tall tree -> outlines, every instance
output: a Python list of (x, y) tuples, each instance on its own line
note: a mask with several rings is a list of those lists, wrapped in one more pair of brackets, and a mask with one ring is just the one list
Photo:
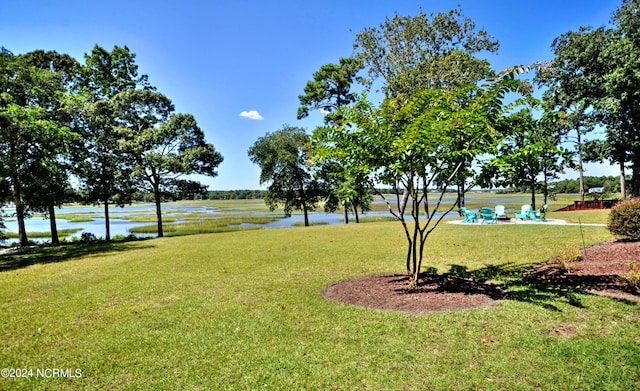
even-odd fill
[[(570, 141), (574, 144), (580, 183), (580, 200), (584, 201), (583, 139), (595, 128), (595, 113), (594, 106), (603, 93), (602, 89), (601, 72), (604, 68), (594, 65), (600, 62), (601, 51), (605, 42), (605, 31), (601, 29), (593, 30), (589, 28), (582, 28), (578, 31), (566, 33), (555, 39), (552, 44), (555, 57), (546, 69), (535, 77), (538, 82), (548, 87), (544, 94), (545, 106), (560, 113), (558, 124), (565, 141)], [(599, 68), (599, 72), (593, 71)]]
[(56, 74), (56, 83), (52, 85), (51, 96), (46, 103), (47, 115), (48, 119), (58, 124), (59, 131), (56, 137), (49, 139), (48, 152), (42, 154), (39, 162), (33, 166), (30, 173), (31, 179), (25, 184), (28, 197), (28, 202), (32, 210), (45, 213), (50, 222), (51, 244), (59, 244), (56, 220), (55, 207), (72, 199), (71, 187), (69, 181), (73, 167), (73, 150), (79, 147), (80, 138), (74, 126), (80, 106), (84, 101), (78, 94), (80, 65), (77, 60), (68, 55), (50, 51), (37, 50), (26, 54), (24, 59), (30, 65)]
[(304, 88), (304, 95), (299, 95), (300, 106), (298, 109), (297, 119), (301, 119), (307, 117), (310, 110), (321, 110), (325, 115), (324, 120), (325, 124), (334, 124), (338, 123), (340, 119), (336, 116), (336, 111), (339, 107), (353, 103), (355, 100), (355, 95), (351, 90), (357, 74), (363, 67), (362, 61), (354, 58), (339, 58), (339, 64), (328, 63), (322, 66), (313, 75), (313, 80), (307, 82)]
[[(298, 110), (298, 120), (308, 116), (310, 110), (319, 110), (325, 115), (324, 120), (325, 126), (339, 126), (341, 119), (337, 112), (338, 108), (355, 102), (355, 95), (352, 91), (352, 84), (356, 81), (358, 72), (363, 68), (362, 62), (354, 58), (340, 58), (339, 64), (326, 64), (313, 74), (313, 80), (307, 82), (304, 88), (305, 94), (299, 96), (300, 106)], [(333, 213), (341, 204), (344, 214), (344, 221), (347, 225), (349, 221), (349, 210), (352, 208), (358, 222), (358, 206), (367, 211), (369, 205), (368, 183), (358, 181), (361, 177), (348, 173), (338, 161), (326, 162), (326, 163), (318, 169), (319, 175), (323, 176), (323, 181), (331, 188), (325, 207), (325, 211)]]
[[(554, 124), (556, 116), (551, 113), (544, 113), (541, 118), (536, 118), (536, 110), (541, 110), (541, 102), (534, 98), (518, 101), (519, 109), (501, 120), (499, 125), (505, 137), (496, 150), (496, 156), (489, 165), (497, 170), (487, 172), (495, 178), (495, 184), (503, 186), (511, 186), (530, 191), (532, 208), (536, 209), (536, 190), (542, 189), (544, 196), (544, 203), (547, 203), (549, 180), (557, 178), (558, 173), (562, 171), (565, 161), (571, 159), (571, 154), (561, 146), (561, 137), (555, 130)], [(539, 179), (542, 175), (541, 187)]]
[[(63, 147), (70, 137), (69, 127), (58, 114), (67, 92), (62, 74), (55, 69), (43, 65), (37, 58), (45, 53), (38, 53), (16, 56), (3, 51), (0, 55), (0, 133), (0, 175), (9, 183), (16, 212), (20, 245), (25, 246), (29, 244), (24, 221), (31, 209), (36, 209), (40, 206), (32, 191), (42, 195), (42, 189), (28, 188), (29, 183), (36, 178), (49, 175), (41, 167), (56, 166), (60, 155), (65, 152)], [(49, 177), (52, 182), (61, 177)], [(49, 53), (50, 57), (61, 57), (56, 55)]]
[(303, 210), (305, 226), (309, 226), (308, 212), (316, 208), (317, 204), (326, 193), (324, 186), (314, 178), (312, 171), (308, 164), (308, 148), (310, 140), (309, 135), (302, 128), (285, 125), (279, 130), (259, 138), (248, 151), (251, 161), (261, 167), (260, 184), (268, 184), (267, 194), (264, 201), (273, 211), (282, 203), (285, 215), (289, 216), (293, 210)]
[(640, 11), (640, 0), (623, 0), (622, 4), (616, 11), (612, 20), (615, 27), (612, 33), (613, 37), (609, 45), (605, 47), (601, 62), (605, 65), (606, 73), (603, 84), (605, 92), (604, 99), (599, 102), (607, 129), (607, 138), (611, 145), (616, 149), (618, 157), (622, 157), (618, 147), (625, 145), (627, 156), (631, 163), (632, 174), (631, 193), (633, 197), (640, 196), (640, 88), (640, 61), (640, 22), (638, 18)]
[(174, 107), (168, 98), (160, 93), (148, 90), (129, 90), (116, 95), (113, 99), (116, 112), (117, 129), (124, 142), (124, 151), (133, 167), (133, 177), (137, 179), (138, 187), (153, 192), (156, 209), (158, 237), (163, 237), (161, 202), (164, 195), (175, 190), (180, 186), (184, 187), (185, 183), (180, 177), (192, 174), (200, 174), (212, 177), (217, 175), (216, 169), (223, 159), (212, 144), (206, 143), (204, 133), (198, 126), (193, 115), (172, 114)]
[(568, 97), (570, 102), (577, 102), (584, 100), (591, 105), (597, 118), (606, 128), (606, 140), (616, 153), (608, 155), (618, 160), (621, 171), (621, 178), (624, 178), (624, 166), (627, 161), (631, 163), (632, 173), (631, 195), (640, 196), (640, 138), (638, 130), (640, 122), (640, 92), (637, 87), (640, 82), (640, 64), (637, 60), (640, 55), (640, 24), (637, 18), (640, 8), (640, 0), (624, 0), (612, 19), (612, 28), (601, 27), (596, 29), (585, 27), (580, 28), (578, 32), (568, 32), (557, 38), (554, 44), (557, 58), (551, 63), (557, 72), (550, 87), (554, 94)]
[[(490, 36), (484, 28), (477, 29), (475, 23), (469, 18), (463, 15), (461, 9), (456, 8), (449, 11), (428, 15), (421, 11), (416, 17), (395, 15), (387, 19), (378, 27), (367, 28), (357, 34), (354, 46), (355, 56), (362, 61), (368, 73), (370, 84), (382, 78), (382, 90), (387, 97), (407, 98), (416, 91), (427, 89), (437, 89), (454, 90), (479, 81), (493, 74), (490, 64), (487, 60), (479, 58), (479, 54), (498, 52), (499, 43)], [(460, 206), (464, 204), (464, 192), (470, 162), (461, 162), (465, 169), (457, 172), (456, 181)]]
[(461, 9), (453, 9), (448, 12), (428, 15), (421, 11), (416, 17), (395, 15), (392, 19), (387, 18), (379, 27), (367, 28), (357, 34), (354, 46), (356, 57), (362, 61), (368, 72), (370, 83), (382, 77), (384, 84), (382, 88), (386, 95), (395, 97), (411, 95), (415, 91), (438, 88), (445, 89), (453, 89), (465, 86), (489, 75), (491, 71), (489, 61), (474, 57), (479, 53), (486, 52), (495, 53), (500, 45), (483, 29), (477, 30), (474, 22), (463, 15)]
[(88, 96), (88, 103), (82, 113), (83, 136), (84, 144), (80, 154), (76, 158), (77, 174), (89, 198), (88, 202), (104, 204), (105, 218), (105, 239), (110, 240), (109, 204), (112, 202), (122, 207), (130, 200), (133, 189), (131, 178), (131, 168), (124, 159), (124, 153), (121, 149), (120, 136), (116, 130), (115, 113), (111, 100), (120, 92), (136, 89), (154, 89), (149, 85), (147, 75), (139, 76), (134, 54), (126, 47), (115, 46), (110, 52), (96, 45), (89, 54), (85, 54), (85, 64), (82, 70), (83, 86)]

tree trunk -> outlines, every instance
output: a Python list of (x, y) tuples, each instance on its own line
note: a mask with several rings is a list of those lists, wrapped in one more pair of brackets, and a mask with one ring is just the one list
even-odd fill
[(162, 220), (161, 203), (161, 197), (159, 189), (157, 186), (154, 186), (155, 205), (156, 209), (158, 238), (159, 237), (163, 237), (163, 224)]
[(535, 193), (536, 195), (535, 177), (532, 181), (531, 186), (531, 207), (534, 211), (536, 208), (536, 200)]
[(345, 204), (343, 205), (344, 213), (344, 222), (345, 224), (349, 224), (348, 209), (347, 204)]
[(631, 196), (636, 197), (640, 196), (640, 163), (639, 159), (634, 159), (632, 170), (632, 192)]
[(303, 202), (303, 204), (304, 222), (305, 227), (308, 227), (309, 225), (308, 211), (307, 206), (305, 202)]
[(620, 175), (620, 181), (621, 199), (626, 199), (626, 181), (625, 174), (624, 159), (621, 158), (619, 161)]
[(13, 200), (15, 205), (16, 213), (16, 217), (18, 226), (19, 240), (20, 247), (24, 247), (29, 245), (26, 229), (25, 223), (24, 218), (25, 220), (24, 206), (22, 202), (20, 194), (21, 192), (20, 183), (16, 175), (12, 178), (13, 186)]
[(56, 220), (55, 211), (55, 206), (51, 203), (48, 207), (50, 225), (51, 239), (51, 243), (55, 245), (59, 244), (59, 239)]
[(633, 164), (631, 178), (631, 197), (640, 197), (640, 165), (638, 165), (634, 162)]
[(578, 150), (578, 173), (580, 180), (580, 201), (584, 203), (584, 169), (582, 166), (582, 137), (580, 134), (580, 126), (579, 124), (576, 130), (578, 134), (577, 138)]
[[(464, 187), (464, 183), (458, 183), (457, 185), (458, 205), (460, 208), (465, 207), (465, 198)], [(460, 214), (462, 215), (461, 208), (460, 210)]]
[(105, 223), (105, 239), (106, 241), (110, 241), (110, 231), (109, 210), (109, 203), (108, 198), (110, 197), (106, 197), (104, 200)]
[(359, 216), (357, 208), (357, 205), (355, 204), (353, 204), (354, 213), (355, 217), (356, 223), (359, 223)]

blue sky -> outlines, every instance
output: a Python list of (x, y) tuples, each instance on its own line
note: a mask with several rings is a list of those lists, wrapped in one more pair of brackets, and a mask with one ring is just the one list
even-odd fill
[[(193, 114), (211, 142), (224, 157), (217, 178), (202, 180), (213, 189), (259, 189), (259, 169), (250, 162), (246, 152), (258, 138), (287, 124), (306, 128), (309, 132), (323, 121), (319, 113), (297, 121), (298, 96), (319, 67), (351, 55), (355, 34), (366, 27), (377, 26), (395, 13), (415, 16), (421, 9), (427, 13), (445, 11), (460, 5), (464, 14), (474, 20), (478, 27), (483, 27), (501, 43), (499, 53), (488, 57), (496, 70), (519, 64), (527, 64), (552, 58), (550, 46), (554, 38), (565, 32), (587, 25), (599, 26), (607, 23), (622, 0), (549, 0), (527, 1), (492, 0), (430, 0), (425, 1), (385, 0), (352, 1), (348, 0), (303, 1), (299, 0), (173, 1), (154, 0), (70, 1), (4, 1), (0, 6), (0, 45), (19, 55), (36, 49), (53, 50), (69, 54), (80, 60), (97, 44), (111, 51), (114, 45), (127, 46), (135, 54), (140, 73), (148, 75), (150, 82), (173, 101), (178, 112)], [(616, 175), (616, 168), (606, 165), (590, 166), (587, 175)]]

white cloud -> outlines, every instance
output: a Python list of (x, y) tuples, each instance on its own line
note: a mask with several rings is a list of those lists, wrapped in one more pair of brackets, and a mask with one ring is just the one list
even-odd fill
[(255, 110), (251, 110), (249, 111), (242, 111), (240, 114), (241, 117), (246, 118), (253, 120), (261, 120), (264, 118)]
[(326, 115), (330, 113), (330, 111), (323, 109), (321, 109), (320, 112), (321, 114)]

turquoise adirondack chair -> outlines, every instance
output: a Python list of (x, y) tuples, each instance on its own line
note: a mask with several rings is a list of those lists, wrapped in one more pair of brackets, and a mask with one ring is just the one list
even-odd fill
[(473, 222), (473, 223), (477, 223), (478, 219), (478, 212), (476, 211), (467, 210), (464, 206), (460, 208), (462, 214), (465, 218), (462, 221), (462, 223)]
[(529, 212), (531, 221), (532, 220), (537, 221), (537, 220), (546, 221), (546, 214), (548, 207), (547, 203), (544, 205), (538, 210), (534, 211), (532, 210)]
[(502, 205), (497, 205), (495, 208), (494, 212), (495, 216), (497, 219), (506, 218), (507, 216), (505, 209), (506, 208)]
[(496, 216), (493, 208), (483, 207), (480, 212), (482, 219), (482, 224), (491, 224), (495, 223), (496, 219)]
[(522, 220), (526, 220), (530, 218), (531, 205), (523, 205), (521, 208), (520, 212), (516, 211), (514, 213), (517, 222), (518, 219)]

